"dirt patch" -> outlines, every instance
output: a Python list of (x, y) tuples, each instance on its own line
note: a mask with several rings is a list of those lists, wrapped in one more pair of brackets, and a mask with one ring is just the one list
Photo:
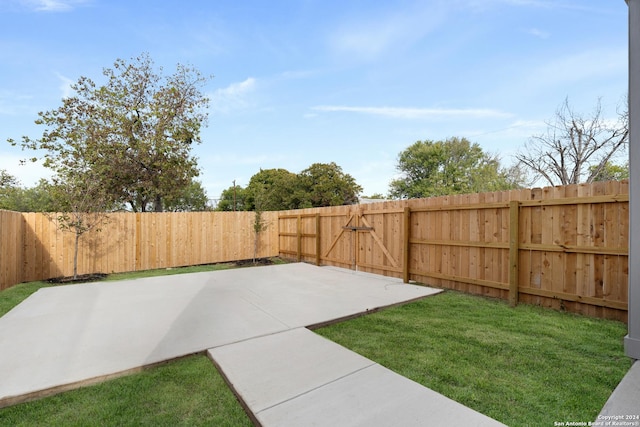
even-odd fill
[(107, 274), (97, 273), (78, 275), (74, 280), (73, 276), (52, 278), (47, 280), (48, 283), (63, 284), (82, 283), (93, 282), (103, 280), (107, 277)]
[(257, 258), (255, 261), (251, 259), (236, 261), (235, 264), (238, 267), (244, 267), (256, 265), (273, 265), (274, 261), (270, 258)]

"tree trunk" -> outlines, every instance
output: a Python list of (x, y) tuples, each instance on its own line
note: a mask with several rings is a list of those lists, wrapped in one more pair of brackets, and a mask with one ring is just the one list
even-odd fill
[(73, 279), (76, 280), (77, 278), (77, 271), (78, 255), (79, 241), (80, 237), (80, 233), (76, 232), (75, 235), (74, 259), (73, 262)]
[(154, 205), (154, 211), (157, 212), (163, 212), (163, 208), (162, 197), (161, 195), (157, 195), (155, 196)]
[(255, 266), (257, 257), (258, 243), (259, 235), (256, 231), (254, 239), (254, 250), (253, 263)]

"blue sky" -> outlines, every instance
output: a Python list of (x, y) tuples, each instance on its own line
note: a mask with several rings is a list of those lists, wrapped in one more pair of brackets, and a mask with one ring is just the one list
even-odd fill
[(210, 198), (215, 199), (235, 181), (243, 187), (259, 169), (283, 168), (296, 173), (317, 162), (336, 162), (364, 188), (363, 194), (387, 193), (389, 182), (397, 176), (397, 155), (417, 140), (465, 137), (500, 156), (505, 166), (532, 135), (540, 134), (566, 96), (578, 112), (590, 113), (600, 96), (605, 116), (613, 119), (626, 94), (628, 73), (627, 6), (623, 0), (421, 0), (415, 1), (339, 0), (210, 0), (0, 0), (0, 165), (28, 186), (50, 173), (37, 165), (19, 166), (19, 160), (29, 155), (3, 141), (23, 135), (41, 137), (43, 128), (34, 124), (38, 111), (58, 108), (70, 85), (82, 75), (102, 83), (102, 68), (111, 66), (116, 58), (130, 59), (146, 51), (169, 75), (178, 63), (195, 66), (205, 75), (215, 75), (204, 90), (211, 99), (209, 126), (202, 131), (203, 143), (194, 150), (202, 170), (200, 179)]

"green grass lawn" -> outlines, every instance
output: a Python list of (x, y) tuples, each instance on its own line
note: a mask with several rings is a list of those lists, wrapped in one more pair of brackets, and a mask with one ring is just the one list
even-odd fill
[[(133, 425), (174, 426), (178, 425), (227, 426), (252, 426), (250, 420), (212, 363), (203, 354), (189, 357), (151, 368), (132, 375), (0, 410), (0, 425), (29, 426), (110, 425), (114, 426)], [(151, 270), (139, 272), (111, 274), (104, 281), (123, 280), (157, 276), (229, 269), (235, 267), (235, 263), (227, 263), (180, 268)], [(66, 286), (41, 281), (20, 284), (0, 292), (0, 316), (4, 315), (14, 307), (40, 288), (55, 286)]]
[[(527, 305), (510, 308), (505, 302), (448, 291), (419, 301), (316, 330), (320, 334), (444, 395), (511, 426), (553, 426), (555, 421), (593, 421), (609, 396), (631, 365), (631, 360), (624, 356), (622, 341), (627, 329), (623, 323), (588, 318)], [(252, 425), (249, 419), (210, 361), (204, 356), (192, 356), (125, 377), (8, 408), (0, 409), (0, 425), (200, 425), (233, 426)], [(20, 284), (0, 293), (0, 316), (41, 287), (53, 285), (43, 282)], [(129, 279), (157, 275), (231, 268), (233, 264), (112, 275), (109, 279)]]
[(211, 426), (252, 426), (252, 423), (209, 359), (203, 355), (195, 355), (152, 368), (145, 371), (92, 386), (74, 390), (39, 400), (25, 403), (0, 410), (0, 425), (5, 426)]
[(624, 355), (623, 340), (627, 326), (618, 322), (594, 319), (527, 305), (510, 308), (505, 302), (448, 291), (419, 301), (316, 330), (320, 334), (394, 371), (510, 426), (553, 426), (555, 421), (593, 421), (616, 386), (631, 366), (631, 360)]

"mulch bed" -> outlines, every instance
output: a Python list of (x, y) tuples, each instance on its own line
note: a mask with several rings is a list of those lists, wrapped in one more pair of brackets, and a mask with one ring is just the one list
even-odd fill
[(274, 264), (273, 260), (270, 258), (257, 258), (254, 263), (253, 259), (242, 260), (238, 261), (235, 262), (235, 265), (239, 267), (258, 265), (270, 265)]
[[(88, 274), (78, 275), (75, 280), (72, 276), (52, 278), (47, 280), (48, 283), (61, 284), (83, 283), (92, 282), (103, 280), (109, 275), (101, 273), (94, 273), (92, 274)], [(259, 258), (255, 260), (251, 259), (241, 260), (233, 263), (238, 267), (247, 267), (255, 265), (273, 265), (274, 261), (270, 258)]]
[(107, 276), (107, 274), (97, 273), (78, 275), (74, 280), (73, 276), (52, 278), (47, 280), (47, 282), (57, 284), (61, 284), (84, 283), (97, 281), (104, 280)]

